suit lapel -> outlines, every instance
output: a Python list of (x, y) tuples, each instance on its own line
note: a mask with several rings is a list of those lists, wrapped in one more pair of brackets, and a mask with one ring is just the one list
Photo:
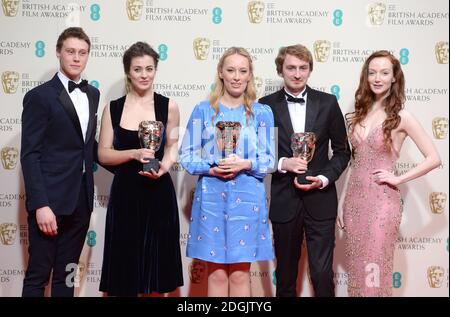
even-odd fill
[[(72, 122), (81, 140), (83, 140), (83, 136), (79, 119), (74, 105), (70, 97), (57, 75), (55, 75), (52, 80), (55, 88), (58, 93), (59, 93), (58, 98), (61, 104), (65, 110)], [(92, 135), (95, 130), (97, 124), (96, 119), (96, 106), (91, 88), (88, 85), (87, 96), (89, 104), (89, 120), (87, 129), (85, 142), (87, 142)]]
[(276, 105), (276, 111), (278, 112), (278, 116), (280, 119), (280, 124), (279, 128), (282, 128), (289, 140), (290, 140), (292, 135), (294, 132), (292, 122), (291, 120), (287, 102), (285, 97), (284, 90), (279, 91), (279, 92), (277, 96)]
[(307, 101), (306, 106), (305, 127), (305, 132), (312, 132), (314, 127), (317, 115), (318, 114), (320, 105), (316, 95), (312, 89), (308, 86), (307, 87)]
[(88, 87), (87, 94), (88, 99), (89, 103), (89, 120), (87, 129), (85, 142), (88, 142), (93, 132), (94, 130), (95, 132), (94, 126), (95, 128), (97, 124), (96, 119), (95, 113), (96, 115), (96, 106), (94, 102), (92, 93), (90, 87)]
[[(76, 130), (78, 135), (80, 136), (81, 140), (83, 140), (83, 137), (81, 128), (78, 116), (77, 115), (75, 108), (69, 95), (65, 89), (66, 88), (62, 87), (58, 98), (62, 105), (65, 110), (69, 116)], [(58, 77), (57, 80), (59, 81)]]

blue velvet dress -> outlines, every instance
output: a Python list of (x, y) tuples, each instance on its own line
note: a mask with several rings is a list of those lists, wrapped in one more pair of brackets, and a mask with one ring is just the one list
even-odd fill
[[(194, 197), (187, 247), (187, 256), (212, 262), (225, 264), (271, 260), (274, 256), (268, 218), (265, 188), (263, 178), (274, 166), (275, 155), (274, 122), (272, 111), (268, 106), (257, 103), (253, 104), (254, 116), (247, 121), (244, 105), (231, 109), (220, 104), (219, 112), (212, 122), (215, 111), (207, 100), (196, 106), (189, 120), (180, 153), (181, 164), (190, 174), (199, 175)], [(223, 154), (218, 148), (215, 136), (215, 124), (220, 121), (231, 121), (240, 122), (241, 128), (235, 152), (239, 157), (251, 160), (252, 164), (251, 170), (240, 172), (234, 179), (226, 180), (208, 175), (209, 169), (220, 161)]]

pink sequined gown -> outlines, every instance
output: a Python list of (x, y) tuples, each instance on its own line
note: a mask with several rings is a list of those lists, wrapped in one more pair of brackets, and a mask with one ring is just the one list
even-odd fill
[(348, 293), (350, 297), (361, 296), (392, 296), (393, 264), (394, 247), (401, 219), (400, 198), (400, 193), (397, 188), (384, 184), (378, 185), (372, 172), (376, 169), (394, 170), (394, 164), (398, 157), (391, 148), (386, 148), (383, 143), (383, 134), (381, 124), (371, 130), (365, 141), (355, 134), (351, 134), (350, 139), (354, 152), (354, 158), (351, 163), (351, 173), (343, 206), (346, 237), (345, 249), (348, 278)]

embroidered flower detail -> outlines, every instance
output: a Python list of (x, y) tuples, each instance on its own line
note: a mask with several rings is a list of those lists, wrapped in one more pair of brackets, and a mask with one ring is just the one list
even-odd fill
[(213, 231), (217, 233), (219, 232), (219, 228), (217, 226), (213, 228)]
[(240, 240), (239, 243), (242, 247), (243, 246), (245, 245), (245, 241), (244, 240)]
[(244, 224), (244, 229), (245, 231), (249, 231), (250, 226), (247, 224), (245, 226)]

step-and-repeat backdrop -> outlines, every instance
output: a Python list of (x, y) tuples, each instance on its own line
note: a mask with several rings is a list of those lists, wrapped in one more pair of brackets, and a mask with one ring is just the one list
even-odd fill
[[(399, 58), (406, 76), (407, 109), (418, 118), (437, 146), (443, 162), (442, 166), (423, 177), (401, 186), (403, 217), (396, 246), (393, 285), (395, 296), (448, 296), (449, 256), (448, 180), (449, 168), (448, 122), (449, 118), (449, 5), (447, 0), (420, 1), (384, 0), (346, 1), (342, 0), (316, 0), (312, 1), (270, 0), (251, 1), (241, 0), (91, 0), (83, 1), (43, 0), (1, 0), (0, 25), (0, 147), (1, 151), (0, 184), (0, 296), (20, 296), (27, 260), (27, 229), (24, 188), (20, 163), (20, 144), (22, 99), (26, 92), (51, 78), (59, 66), (55, 53), (56, 38), (68, 26), (82, 26), (92, 40), (91, 53), (85, 77), (101, 91), (100, 115), (105, 104), (125, 93), (122, 53), (135, 41), (146, 41), (159, 52), (161, 60), (154, 86), (155, 91), (174, 99), (180, 106), (182, 131), (195, 104), (207, 97), (214, 79), (216, 65), (223, 51), (230, 46), (242, 46), (248, 49), (254, 61), (258, 95), (263, 96), (278, 90), (282, 82), (276, 73), (274, 59), (280, 46), (302, 43), (314, 53), (314, 69), (309, 83), (312, 87), (335, 95), (344, 113), (351, 111), (363, 61), (374, 50), (387, 49)], [(112, 175), (99, 166), (95, 174), (95, 208), (79, 265), (76, 294), (80, 296), (102, 296), (98, 289), (101, 273), (106, 209)], [(181, 226), (180, 243), (182, 250), (185, 285), (168, 296), (205, 296), (207, 267), (204, 263), (185, 257), (192, 192), (197, 178), (187, 174), (178, 163), (171, 170), (178, 197)], [(274, 261), (251, 264), (251, 277), (253, 296), (274, 296)], [(337, 231), (334, 267), (337, 296), (347, 296), (347, 275), (344, 265), (343, 235)], [(397, 174), (405, 173), (423, 160), (422, 156), (411, 140), (407, 140), (396, 166)], [(306, 262), (304, 258), (299, 265), (299, 296), (312, 296), (312, 291)], [(343, 175), (338, 183), (340, 197), (341, 193)], [(269, 190), (270, 175), (266, 180)]]

